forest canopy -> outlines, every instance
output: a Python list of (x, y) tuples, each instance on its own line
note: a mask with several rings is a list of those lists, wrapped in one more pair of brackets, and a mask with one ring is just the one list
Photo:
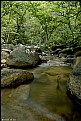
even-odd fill
[(79, 1), (1, 1), (1, 44), (5, 43), (10, 44), (12, 44), (11, 43), (15, 45), (19, 43), (24, 44), (37, 45), (42, 46), (40, 45), (46, 46), (48, 47), (53, 45), (54, 44), (64, 44), (70, 47), (71, 46), (75, 45), (73, 44), (80, 45), (81, 45), (81, 2)]

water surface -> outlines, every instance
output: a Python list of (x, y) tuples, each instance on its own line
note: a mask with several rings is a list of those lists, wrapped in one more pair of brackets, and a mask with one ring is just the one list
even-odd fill
[[(71, 73), (72, 69), (69, 65), (70, 64), (65, 64), (63, 61), (58, 59), (56, 60), (52, 58), (46, 63), (44, 63), (40, 65), (36, 68), (28, 70), (31, 72), (33, 72), (34, 76), (34, 81), (31, 83), (27, 85), (22, 85), (15, 89), (5, 89), (1, 90), (1, 115), (3, 119), (12, 119), (15, 121), (65, 121), (63, 120), (70, 121), (81, 121), (81, 118), (80, 113), (77, 112), (73, 104), (66, 94), (66, 85), (67, 81), (69, 78), (69, 74)], [(5, 120), (8, 121), (10, 120)]]

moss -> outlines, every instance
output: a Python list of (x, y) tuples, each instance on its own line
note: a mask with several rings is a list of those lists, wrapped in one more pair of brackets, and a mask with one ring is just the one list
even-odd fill
[(25, 72), (27, 71), (23, 71), (21, 72), (13, 73), (9, 75), (5, 76), (1, 79), (1, 88), (10, 87), (10, 88), (15, 87), (16, 87), (23, 84), (27, 84), (33, 81), (34, 78), (33, 73)]

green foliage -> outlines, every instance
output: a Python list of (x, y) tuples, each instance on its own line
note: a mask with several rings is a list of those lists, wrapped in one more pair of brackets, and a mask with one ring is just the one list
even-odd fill
[(79, 45), (81, 42), (81, 3), (78, 1), (1, 1), (1, 43), (9, 43), (16, 44), (20, 43), (25, 44), (29, 44), (40, 45), (38, 46), (44, 45), (45, 48), (49, 48), (50, 45), (51, 47), (54, 43), (59, 44), (64, 44), (69, 47), (76, 45)]

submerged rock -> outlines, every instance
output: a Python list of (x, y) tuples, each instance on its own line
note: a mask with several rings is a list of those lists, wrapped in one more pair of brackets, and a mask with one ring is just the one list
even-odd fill
[(2, 70), (1, 73), (1, 88), (11, 88), (16, 87), (20, 85), (27, 84), (33, 81), (34, 77), (33, 73), (27, 72), (29, 71), (21, 70), (23, 71), (17, 70), (19, 71), (15, 70), (17, 71), (13, 70), (9, 71), (9, 69), (7, 70)]
[(29, 51), (31, 50), (26, 49), (26, 47), (22, 46), (24, 47), (18, 47), (10, 53), (10, 56), (8, 57), (6, 62), (9, 67), (20, 68), (32, 68), (36, 66), (40, 63), (40, 59), (38, 54), (35, 52)]

